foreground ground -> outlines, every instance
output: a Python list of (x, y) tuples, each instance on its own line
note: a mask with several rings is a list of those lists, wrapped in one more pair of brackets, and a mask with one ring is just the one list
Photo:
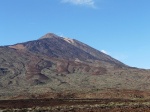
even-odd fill
[(29, 99), (27, 100), (6, 100), (0, 101), (0, 112), (128, 112), (150, 112), (150, 100), (134, 100), (116, 99)]

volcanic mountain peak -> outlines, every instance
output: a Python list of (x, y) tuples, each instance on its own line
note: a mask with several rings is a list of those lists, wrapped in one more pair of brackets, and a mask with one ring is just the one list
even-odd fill
[(47, 34), (41, 37), (40, 39), (51, 38), (62, 38), (57, 35), (53, 33), (47, 33)]
[(71, 44), (75, 44), (77, 42), (81, 44), (84, 44), (81, 42), (77, 41), (77, 40), (66, 37), (62, 37), (57, 35), (53, 33), (48, 33), (46, 34), (39, 39), (52, 38), (61, 39), (66, 41), (67, 43)]
[(40, 54), (48, 56), (56, 57), (58, 58), (73, 59), (73, 60), (78, 58), (79, 59), (83, 61), (88, 60), (93, 60), (93, 62), (96, 60), (98, 60), (102, 62), (107, 63), (106, 65), (108, 64), (113, 65), (125, 66), (125, 65), (117, 60), (116, 60), (109, 56), (93, 48), (77, 40), (63, 37), (61, 37), (55, 34), (51, 33), (47, 33), (46, 35), (42, 36), (39, 40), (31, 41), (24, 43), (14, 45), (8, 47), (13, 48), (19, 50), (24, 50), (24, 49), (33, 53)]
[[(112, 90), (111, 94), (107, 93), (105, 97), (120, 97), (124, 96), (124, 91), (129, 89), (134, 90), (150, 90), (150, 84), (149, 86), (150, 78), (150, 71), (138, 69), (127, 66), (119, 61), (93, 48), (86, 44), (74, 39), (71, 39), (58, 36), (52, 33), (48, 33), (42, 37), (38, 40), (30, 41), (9, 46), (1, 47), (0, 45), (0, 99), (13, 98), (27, 97), (28, 98), (61, 98), (106, 98), (100, 93), (105, 93), (109, 89), (114, 89), (115, 87), (116, 95)], [(128, 97), (137, 96), (134, 98), (145, 98), (139, 94), (131, 94), (131, 92), (127, 91)], [(123, 89), (123, 91), (119, 92), (118, 91), (119, 89)], [(149, 98), (150, 94), (147, 94)], [(118, 93), (122, 95), (119, 96)]]

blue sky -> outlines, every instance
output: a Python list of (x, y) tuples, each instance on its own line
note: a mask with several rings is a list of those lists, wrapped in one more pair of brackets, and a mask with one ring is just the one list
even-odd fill
[(123, 62), (128, 65), (141, 68), (150, 68), (150, 52), (149, 50), (150, 46), (149, 41), (150, 43), (150, 0), (0, 0), (0, 46), (13, 44), (27, 41), (31, 40), (35, 40), (39, 38), (43, 35), (49, 32), (52, 32), (58, 35), (73, 38), (83, 42), (101, 51), (102, 50), (110, 55), (115, 58)]

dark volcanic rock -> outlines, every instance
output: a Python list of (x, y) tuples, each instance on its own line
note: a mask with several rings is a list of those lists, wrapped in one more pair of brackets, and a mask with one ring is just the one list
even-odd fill
[(94, 59), (98, 59), (88, 53), (70, 44), (63, 40), (64, 39), (59, 37), (59, 38), (54, 37), (52, 38), (43, 38), (39, 40), (29, 42), (25, 43), (22, 44), (27, 48), (25, 49), (29, 50), (31, 52), (38, 54), (40, 54), (53, 57), (68, 59), (75, 59), (77, 58), (81, 60)]

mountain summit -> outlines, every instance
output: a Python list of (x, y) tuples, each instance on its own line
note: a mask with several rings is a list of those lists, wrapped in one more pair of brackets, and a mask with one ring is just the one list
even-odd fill
[(53, 33), (47, 33), (47, 34), (41, 37), (40, 39), (51, 38), (58, 38), (60, 37)]
[(74, 59), (72, 60), (78, 59), (83, 61), (92, 59), (91, 60), (91, 61), (94, 60), (96, 61), (97, 60), (101, 61), (102, 63), (113, 64), (117, 66), (124, 66), (126, 65), (113, 58), (91, 47), (77, 40), (68, 38), (64, 38), (56, 35), (52, 33), (47, 33), (47, 34), (41, 37), (40, 40), (33, 41), (29, 42), (27, 42), (24, 44), (22, 45), (24, 46), (30, 51), (36, 53), (43, 53), (41, 54), (55, 57), (70, 59)]
[[(148, 84), (150, 71), (130, 67), (115, 59), (110, 56), (99, 51), (93, 48), (86, 44), (74, 39), (64, 38), (56, 35), (52, 33), (48, 33), (40, 38), (40, 39), (23, 43), (19, 43), (14, 45), (8, 46), (0, 47), (0, 99), (25, 98), (39, 98), (43, 97), (48, 98), (61, 98), (59, 97), (68, 98), (103, 98), (104, 93), (109, 89), (113, 90), (117, 88), (117, 90), (141, 90), (145, 89), (149, 90), (150, 88)], [(137, 84), (137, 80), (139, 81)], [(114, 96), (114, 94), (111, 95)]]

